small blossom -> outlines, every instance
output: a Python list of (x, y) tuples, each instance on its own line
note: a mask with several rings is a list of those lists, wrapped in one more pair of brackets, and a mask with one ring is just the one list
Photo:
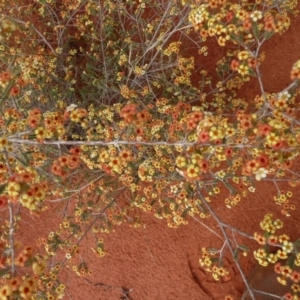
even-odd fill
[(76, 107), (77, 109), (77, 105), (76, 104), (73, 104), (69, 105), (66, 109), (67, 112), (69, 112), (73, 111)]
[(261, 11), (255, 10), (257, 11), (253, 11), (250, 15), (250, 18), (255, 22), (259, 21), (258, 20), (262, 19), (263, 16)]
[(283, 251), (288, 252), (286, 253), (291, 253), (293, 251), (294, 247), (293, 243), (292, 243), (288, 241), (284, 241), (283, 244), (283, 248), (282, 246)]
[(257, 181), (260, 181), (261, 179), (266, 177), (269, 171), (264, 168), (259, 168), (255, 173), (255, 177)]

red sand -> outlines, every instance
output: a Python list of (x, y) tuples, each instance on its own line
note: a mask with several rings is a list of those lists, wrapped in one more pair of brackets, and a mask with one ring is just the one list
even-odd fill
[[(165, 221), (157, 220), (149, 212), (142, 215), (143, 226), (135, 230), (124, 224), (115, 228), (115, 232), (108, 234), (103, 234), (105, 249), (109, 251), (104, 258), (98, 258), (91, 250), (91, 236), (84, 240), (81, 254), (86, 260), (93, 276), (77, 277), (72, 270), (64, 272), (64, 281), (67, 287), (65, 299), (84, 300), (90, 299), (113, 300), (127, 299), (138, 300), (187, 300), (224, 299), (225, 295), (231, 295), (240, 300), (244, 285), (241, 278), (233, 262), (229, 261), (232, 279), (225, 283), (215, 283), (210, 274), (206, 274), (200, 269), (198, 261), (200, 257), (201, 247), (218, 246), (222, 245), (221, 240), (195, 220), (190, 219), (188, 225), (177, 229), (168, 228)], [(225, 208), (223, 196), (213, 201), (212, 205), (223, 221), (250, 234), (260, 230), (259, 223), (267, 212), (272, 212), (278, 217), (284, 220), (286, 233), (290, 234), (293, 239), (299, 237), (299, 204), (300, 190), (293, 189), (294, 195), (292, 199), (297, 208), (288, 219), (280, 214), (280, 207), (274, 203), (270, 190), (274, 190), (274, 186), (269, 182), (258, 184), (256, 194), (251, 194), (233, 209)], [(283, 36), (277, 35), (266, 42), (262, 49), (267, 54), (261, 69), (266, 92), (278, 92), (285, 88), (290, 82), (289, 73), (294, 62), (300, 58), (300, 41), (299, 36), (300, 16), (293, 18), (291, 28)], [(26, 242), (35, 241), (39, 237), (48, 233), (51, 226), (55, 227), (56, 222), (55, 218), (61, 220), (59, 215), (47, 213), (45, 217), (25, 216), (21, 225), (20, 235)], [(251, 252), (247, 257), (242, 257), (240, 263), (248, 276), (256, 264)], [(252, 80), (242, 91), (243, 96), (251, 101), (258, 91), (256, 83)], [(234, 235), (245, 244), (258, 248), (258, 244)], [(212, 218), (204, 221), (220, 234)], [(209, 49), (208, 60), (214, 57), (215, 52)], [(50, 217), (50, 223), (44, 219)]]

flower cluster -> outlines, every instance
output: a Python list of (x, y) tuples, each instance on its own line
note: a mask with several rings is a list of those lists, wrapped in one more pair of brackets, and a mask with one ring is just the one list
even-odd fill
[(300, 267), (299, 240), (295, 242), (291, 242), (290, 237), (286, 234), (276, 234), (276, 231), (283, 227), (283, 222), (278, 219), (274, 219), (272, 214), (267, 214), (259, 226), (264, 230), (264, 234), (255, 233), (254, 238), (262, 247), (254, 251), (254, 256), (258, 261), (260, 265), (266, 266), (269, 264), (274, 264), (274, 272), (279, 275), (277, 277), (278, 282), (284, 285), (289, 284), (292, 290), (292, 293), (286, 293), (284, 297), (287, 299), (299, 299), (300, 285), (298, 284), (300, 281)]
[[(192, 8), (189, 15), (189, 20), (193, 25), (196, 31), (199, 31), (203, 39), (210, 37), (216, 37), (220, 46), (225, 46), (227, 41), (231, 41), (237, 44), (242, 42), (245, 45), (250, 45), (254, 41), (270, 38), (274, 33), (283, 33), (290, 27), (290, 20), (284, 9), (281, 12), (273, 9), (272, 3), (267, 4), (248, 3), (241, 5), (224, 1), (207, 1), (207, 3), (199, 4), (196, 2), (189, 4)], [(296, 4), (288, 3), (281, 4), (285, 9), (292, 8)], [(182, 5), (187, 5), (185, 0)]]
[(202, 251), (202, 255), (200, 259), (199, 258), (199, 263), (202, 268), (208, 272), (211, 272), (214, 280), (219, 281), (221, 278), (223, 282), (225, 282), (231, 279), (230, 274), (230, 273), (226, 268), (222, 266), (224, 264), (223, 263), (222, 259), (217, 259), (216, 256), (217, 252), (216, 249), (209, 248), (205, 248), (203, 247), (201, 253)]
[(300, 79), (300, 60), (299, 60), (295, 63), (294, 64), (292, 68), (290, 76), (292, 80), (296, 79)]

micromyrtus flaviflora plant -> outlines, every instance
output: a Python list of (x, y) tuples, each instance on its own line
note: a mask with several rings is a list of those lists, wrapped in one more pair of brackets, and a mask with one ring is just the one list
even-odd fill
[[(152, 212), (158, 219), (165, 219), (171, 229), (188, 223), (191, 217), (203, 223), (211, 216), (218, 223), (224, 243), (222, 249), (203, 248), (203, 254), (198, 263), (217, 279), (227, 280), (229, 275), (222, 263), (224, 250), (229, 249), (252, 299), (253, 293), (238, 260), (240, 253), (246, 255), (250, 248), (235, 242), (225, 229), (258, 241), (263, 247), (255, 250), (254, 255), (260, 264), (274, 263), (279, 282), (284, 283), (287, 277), (293, 280), (291, 293), (285, 295), (286, 299), (298, 299), (298, 273), (292, 268), (299, 263), (298, 242), (292, 243), (285, 235), (275, 236), (275, 230), (282, 227), (282, 222), (268, 214), (260, 225), (264, 233), (247, 234), (222, 221), (209, 202), (224, 195), (224, 210), (244, 203), (242, 199), (255, 190), (257, 181), (271, 181), (277, 189), (273, 204), (281, 205), (283, 216), (290, 216), (295, 208), (291, 191), (282, 191), (280, 184), (299, 185), (299, 174), (293, 165), (299, 154), (300, 122), (297, 117), (298, 85), (300, 77), (300, 60), (285, 74), (291, 78), (291, 83), (283, 90), (272, 93), (266, 92), (260, 68), (265, 58), (261, 46), (274, 35), (283, 34), (290, 26), (297, 1), (242, 1), (238, 3), (220, 0), (200, 1), (127, 1), (37, 0), (30, 3), (26, 1), (2, 1), (0, 25), (0, 197), (1, 219), (0, 270), (1, 280), (0, 299), (64, 299), (66, 287), (59, 277), (59, 269), (69, 265), (79, 276), (90, 274), (87, 264), (80, 253), (80, 244), (91, 234), (95, 242), (91, 249), (99, 258), (106, 254), (102, 234), (125, 222), (134, 227), (140, 227), (140, 214), (144, 211)], [(38, 239), (38, 250), (31, 245), (22, 245), (15, 236), (22, 223), (22, 212), (26, 211), (38, 215), (57, 206), (62, 214), (61, 224), (45, 238)], [(215, 74), (210, 74), (203, 66), (213, 38), (226, 55), (216, 63)], [(238, 97), (238, 91), (251, 80), (258, 80), (260, 92), (251, 102)], [(285, 258), (293, 253), (293, 265), (278, 265), (278, 260)], [(267, 246), (272, 242), (280, 248), (274, 255)], [(57, 254), (61, 259), (60, 263), (54, 264), (50, 262)]]

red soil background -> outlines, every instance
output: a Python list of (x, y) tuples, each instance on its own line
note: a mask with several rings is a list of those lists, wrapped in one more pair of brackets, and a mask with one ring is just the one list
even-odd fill
[[(108, 252), (103, 258), (99, 258), (90, 250), (93, 245), (90, 236), (84, 241), (81, 253), (93, 273), (91, 276), (79, 277), (70, 269), (63, 272), (63, 278), (67, 288), (64, 299), (73, 299), (118, 300), (122, 299), (141, 300), (190, 300), (223, 299), (227, 295), (231, 295), (236, 299), (240, 299), (244, 288), (244, 284), (232, 260), (228, 262), (231, 278), (228, 282), (214, 282), (211, 275), (202, 271), (199, 266), (199, 260), (202, 247), (220, 247), (223, 241), (194, 219), (190, 218), (188, 225), (175, 229), (171, 229), (166, 225), (166, 221), (155, 219), (150, 212), (142, 214), (143, 225), (139, 229), (134, 229), (125, 224), (115, 228), (114, 232), (103, 235), (105, 248)], [(296, 211), (292, 212), (290, 217), (284, 217), (280, 212), (280, 207), (274, 203), (275, 186), (270, 182), (263, 182), (258, 185), (255, 194), (250, 193), (237, 207), (230, 209), (226, 208), (224, 204), (225, 195), (220, 194), (212, 203), (213, 208), (223, 221), (250, 234), (260, 230), (259, 224), (266, 212), (272, 212), (284, 221), (284, 232), (290, 235), (293, 240), (300, 236), (299, 218), (299, 208), (300, 191), (286, 186), (280, 186), (287, 190), (292, 190), (294, 194), (292, 201), (296, 206)], [(290, 82), (289, 73), (294, 62), (300, 58), (300, 40), (299, 36), (300, 22), (300, 16), (293, 17), (291, 28), (282, 36), (276, 35), (264, 44), (262, 49), (266, 54), (266, 58), (261, 67), (261, 71), (266, 92), (278, 92), (285, 88)], [(60, 216), (48, 210), (44, 215), (38, 217), (24, 213), (22, 223), (18, 234), (25, 244), (35, 243), (38, 238), (47, 235), (51, 229), (57, 228)], [(241, 93), (244, 97), (250, 101), (259, 93), (257, 83), (253, 80), (246, 84)], [(250, 274), (256, 263), (251, 253), (246, 257), (241, 257), (240, 262), (246, 275)], [(215, 61), (216, 57), (221, 56), (220, 47), (212, 41), (207, 58), (208, 61)], [(258, 249), (258, 244), (245, 238), (241, 238), (236, 234), (238, 240), (254, 249)], [(203, 222), (221, 234), (215, 222), (211, 218)], [(121, 291), (130, 290), (127, 296)]]

